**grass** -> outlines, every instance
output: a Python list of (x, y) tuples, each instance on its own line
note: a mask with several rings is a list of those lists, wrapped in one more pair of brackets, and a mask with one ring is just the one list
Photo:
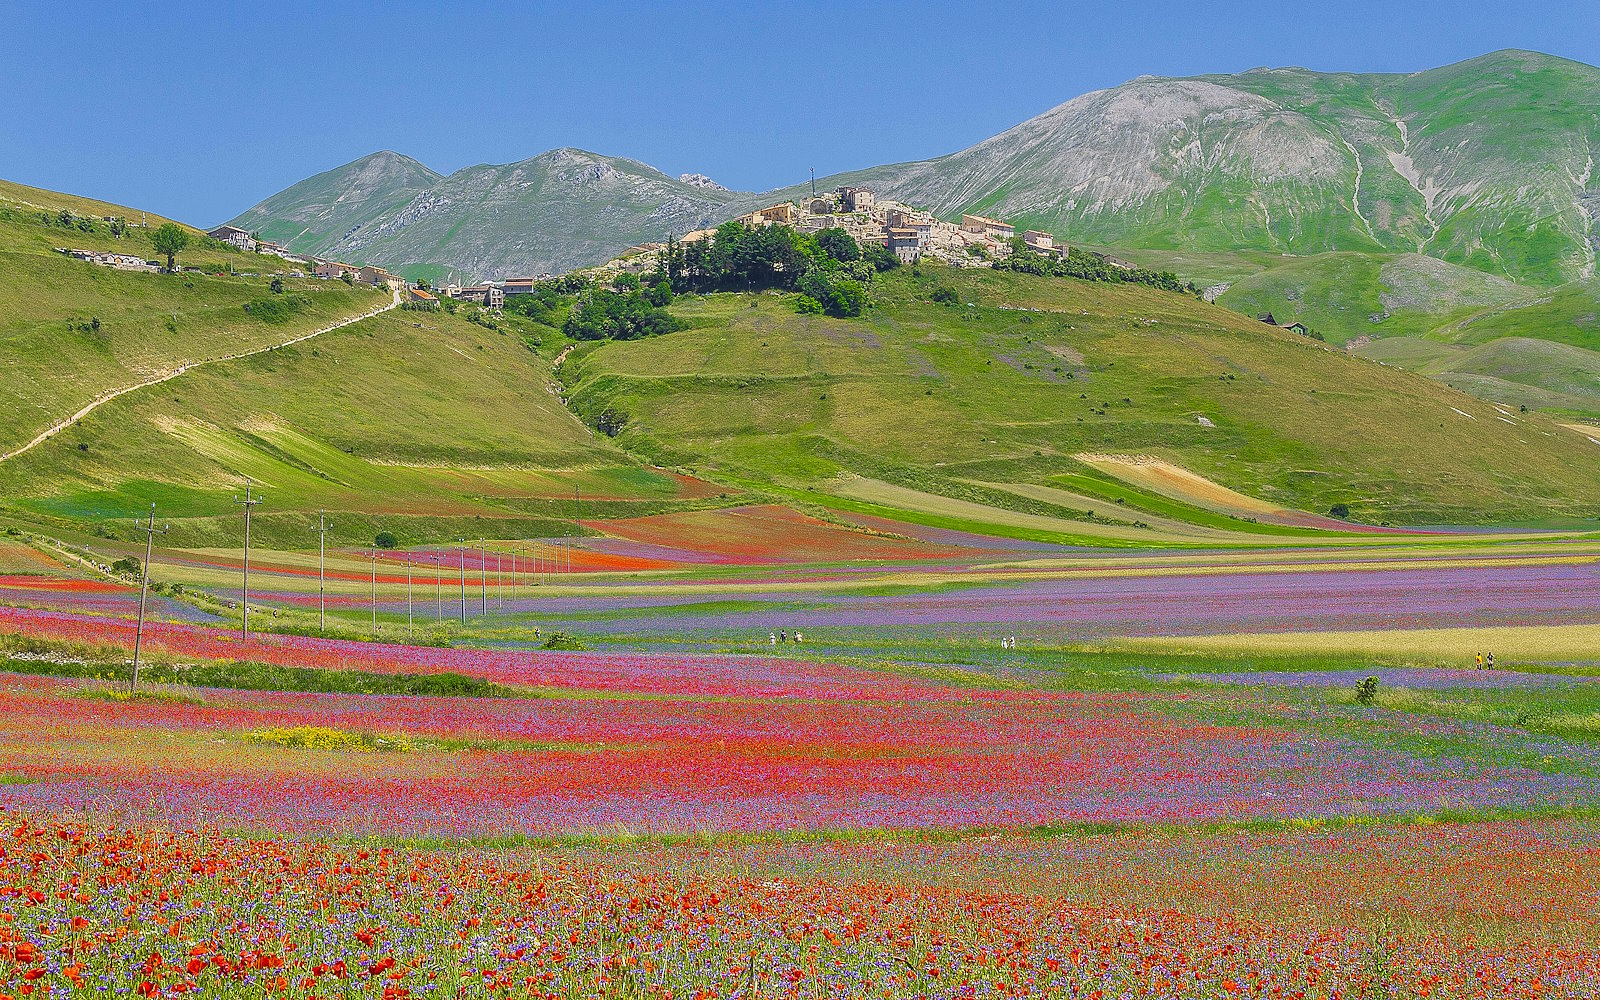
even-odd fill
[(1593, 664), (1600, 662), (1600, 625), (1579, 624), (1310, 632), (1287, 634), (1239, 634), (1169, 638), (1133, 638), (1117, 640), (1114, 647), (1132, 651), (1189, 652), (1218, 657), (1265, 656), (1305, 653), (1389, 659), (1399, 657), (1438, 665), (1465, 666), (1474, 663), (1477, 652), (1493, 651), (1502, 664), (1527, 662)]
[[(14, 403), (0, 413), (0, 452), (6, 452), (105, 393), (196, 361), (266, 347), (381, 305), (386, 299), (375, 291), (311, 279), (286, 279), (286, 295), (270, 296), (266, 278), (125, 272), (64, 257), (21, 237), (34, 237), (33, 226), (0, 219), (0, 263), (9, 278), (0, 290), (0, 347), (8, 361), (4, 384)], [(247, 302), (291, 299), (301, 304), (280, 322), (267, 323), (245, 311)], [(47, 239), (67, 238), (47, 230)]]
[[(391, 674), (296, 667), (248, 661), (210, 661), (179, 663), (158, 661), (141, 663), (140, 682), (149, 684), (161, 687), (203, 688), (317, 693), (445, 697), (522, 697), (525, 693), (478, 678), (449, 672), (421, 674)], [(57, 643), (35, 643), (36, 649), (57, 654), (47, 658), (37, 653), (27, 658), (0, 657), (0, 670), (12, 673), (84, 679), (125, 686), (131, 681), (131, 666), (121, 649), (105, 651), (91, 659), (76, 658)], [(84, 697), (121, 699), (115, 690)]]
[[(490, 534), (483, 523), (496, 518), (514, 535), (570, 534), (575, 492), (590, 498), (591, 517), (605, 504), (631, 504), (626, 513), (656, 513), (717, 498), (716, 488), (642, 466), (574, 419), (549, 387), (549, 359), (562, 346), (560, 336), (510, 317), (482, 327), (452, 315), (396, 312), (281, 350), (209, 365), (111, 401), (63, 433), (0, 466), (0, 505), (35, 524), (59, 528), (127, 519), (157, 503), (161, 514), (175, 519), (173, 541), (196, 545), (233, 541), (231, 495), (248, 475), (269, 493), (261, 525), (263, 538), (304, 543), (307, 514), (326, 507), (347, 541), (369, 541), (379, 529), (418, 539)], [(269, 270), (287, 271), (296, 265), (199, 241), (183, 262), (261, 272), (260, 277), (129, 273), (72, 260), (53, 251), (60, 245), (150, 253), (145, 230), (115, 239), (103, 221), (93, 233), (41, 222), (40, 213), (60, 209), (137, 219), (138, 212), (0, 183), (0, 261), (10, 278), (0, 290), (0, 350), (8, 363), (1, 383), (14, 404), (0, 412), (0, 454), (106, 393), (194, 363), (274, 345), (388, 302), (387, 293), (332, 282), (286, 277), (283, 295), (268, 291)]]
[[(1075, 453), (1154, 454), (1271, 504), (1319, 512), (1345, 502), (1355, 518), (1374, 523), (1494, 522), (1559, 513), (1592, 517), (1600, 485), (1591, 463), (1580, 463), (1582, 443), (1538, 416), (1502, 423), (1494, 410), (1469, 396), (1261, 325), (1187, 297), (1144, 289), (925, 267), (919, 277), (906, 269), (880, 278), (877, 308), (862, 322), (799, 316), (777, 295), (726, 295), (687, 300), (674, 308), (692, 329), (648, 341), (606, 344), (570, 358), (562, 373), (579, 413), (609, 408), (630, 418), (618, 441), (650, 461), (792, 488), (818, 487), (845, 471), (915, 489), (936, 479), (1046, 483), (1055, 475), (1084, 473)], [(973, 307), (934, 306), (926, 298), (932, 286), (953, 285)]]
[(1600, 416), (1600, 391), (1594, 378), (1600, 363), (1600, 281), (1579, 279), (1556, 287), (1515, 284), (1499, 276), (1498, 266), (1485, 270), (1412, 254), (1345, 252), (1290, 256), (1248, 251), (1220, 252), (1118, 249), (1114, 252), (1148, 266), (1172, 270), (1204, 286), (1226, 287), (1217, 302), (1250, 317), (1270, 312), (1281, 322), (1299, 319), (1337, 345), (1372, 337), (1358, 346), (1360, 355), (1426, 374), (1480, 398), (1555, 412)]
[(485, 524), (501, 522), (508, 537), (570, 533), (574, 490), (610, 501), (644, 501), (635, 513), (675, 509), (680, 503), (703, 503), (707, 488), (690, 488), (669, 472), (643, 468), (577, 422), (545, 387), (547, 367), (514, 336), (442, 314), (388, 313), (295, 347), (194, 370), (158, 388), (117, 399), (82, 424), (0, 467), (0, 482), (10, 502), (35, 516), (81, 522), (130, 517), (157, 500), (162, 515), (176, 519), (173, 542), (192, 546), (233, 543), (242, 528), (229, 501), (246, 475), (262, 486), (269, 499), (261, 511), (262, 540), (304, 545), (318, 509), (342, 512), (343, 537), (358, 543), (387, 528), (403, 538), (495, 535)]

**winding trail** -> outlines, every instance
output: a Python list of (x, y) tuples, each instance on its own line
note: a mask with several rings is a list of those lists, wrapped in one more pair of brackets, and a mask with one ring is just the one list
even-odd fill
[(75, 424), (101, 406), (128, 393), (165, 383), (201, 366), (247, 358), (298, 344), (398, 307), (401, 300), (399, 292), (393, 292), (390, 304), (339, 321), (330, 325), (285, 341), (233, 354), (193, 361), (148, 380), (113, 390), (98, 397), (70, 416), (50, 426), (25, 444), (10, 452), (0, 455), (0, 464), (25, 453)]

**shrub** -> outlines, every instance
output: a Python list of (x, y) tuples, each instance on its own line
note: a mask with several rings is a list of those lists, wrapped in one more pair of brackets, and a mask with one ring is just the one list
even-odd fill
[(1369, 675), (1356, 685), (1356, 701), (1365, 706), (1370, 706), (1374, 703), (1378, 690), (1380, 681), (1378, 677)]
[(395, 535), (388, 531), (380, 531), (375, 536), (373, 544), (375, 548), (390, 550), (398, 547), (398, 541)]
[(589, 649), (586, 645), (576, 637), (565, 633), (557, 632), (551, 634), (543, 644), (541, 648), (549, 650), (559, 650), (580, 651)]
[(810, 295), (802, 293), (796, 296), (795, 303), (797, 312), (801, 314), (821, 314), (823, 310), (822, 304)]
[(129, 556), (119, 559), (111, 564), (111, 570), (114, 574), (126, 576), (139, 576), (141, 571), (141, 561), (135, 557)]
[(1329, 510), (1329, 515), (1335, 518), (1342, 519), (1348, 519), (1350, 515), (1350, 509), (1346, 503), (1340, 502), (1332, 505)]
[(958, 293), (954, 289), (947, 286), (942, 286), (935, 289), (931, 295), (931, 299), (935, 304), (952, 305), (958, 305), (960, 300)]

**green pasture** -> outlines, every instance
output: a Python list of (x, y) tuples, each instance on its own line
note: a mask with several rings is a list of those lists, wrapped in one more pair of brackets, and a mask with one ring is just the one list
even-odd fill
[[(5, 385), (12, 401), (0, 410), (0, 451), (9, 451), (106, 392), (158, 377), (188, 363), (272, 346), (384, 304), (388, 294), (314, 279), (286, 279), (282, 295), (271, 294), (268, 278), (123, 272), (54, 254), (15, 249), (7, 231), (15, 226), (0, 220), (0, 264), (8, 278), (0, 287), (0, 348), (6, 359)], [(267, 322), (244, 311), (246, 304), (270, 300), (294, 306), (283, 322)]]
[[(208, 546), (236, 538), (234, 495), (247, 475), (269, 499), (260, 509), (265, 541), (300, 539), (319, 508), (339, 512), (340, 539), (369, 541), (378, 529), (421, 540), (496, 533), (481, 522), (503, 520), (506, 535), (568, 533), (574, 515), (601, 516), (623, 503), (625, 513), (654, 513), (687, 503), (719, 502), (709, 486), (686, 496), (676, 476), (644, 467), (572, 418), (549, 387), (548, 364), (511, 330), (486, 328), (446, 314), (395, 311), (281, 350), (195, 369), (167, 383), (114, 400), (71, 429), (0, 467), (0, 488), (24, 515), (71, 524), (134, 517), (156, 501), (160, 515), (179, 521), (174, 542)], [(367, 537), (348, 533), (359, 523)]]
[[(1516, 414), (1507, 423), (1495, 408), (1471, 397), (1182, 296), (1139, 288), (925, 267), (880, 277), (876, 308), (860, 322), (799, 315), (775, 294), (707, 296), (673, 307), (691, 328), (662, 338), (581, 348), (562, 367), (574, 410), (591, 421), (604, 412), (625, 422), (618, 443), (647, 460), (778, 487), (819, 490), (844, 472), (955, 498), (972, 482), (1049, 484), (1054, 476), (1086, 473), (1079, 452), (1159, 456), (1259, 499), (1320, 514), (1343, 502), (1359, 520), (1375, 523), (1489, 523), (1562, 514), (1591, 518), (1600, 507), (1600, 478), (1577, 441), (1537, 414)], [(936, 306), (926, 297), (943, 285), (956, 289), (964, 306)], [(1025, 499), (990, 490), (981, 502), (1027, 510)]]

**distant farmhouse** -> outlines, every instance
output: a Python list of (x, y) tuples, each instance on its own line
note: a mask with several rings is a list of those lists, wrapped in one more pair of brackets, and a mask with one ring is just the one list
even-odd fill
[(1286, 323), (1281, 323), (1269, 312), (1258, 316), (1259, 321), (1285, 331), (1294, 333), (1304, 336), (1312, 336), (1310, 329), (1304, 323), (1297, 321)]
[(360, 268), (357, 274), (357, 280), (370, 284), (376, 287), (386, 287), (395, 292), (403, 291), (408, 287), (408, 283), (403, 277), (392, 274), (383, 268), (372, 265), (367, 265)]
[(162, 266), (159, 262), (149, 261), (134, 255), (58, 247), (56, 251), (82, 261), (126, 271), (157, 272), (162, 270)]
[(353, 281), (359, 278), (360, 267), (346, 263), (334, 261), (320, 261), (315, 265), (314, 272), (318, 278), (342, 279), (347, 276)]
[(211, 238), (223, 243), (229, 244), (247, 252), (254, 252), (257, 247), (257, 241), (250, 232), (230, 225), (222, 225), (208, 231), (207, 235)]
[(979, 215), (963, 214), (961, 225), (962, 231), (1001, 240), (1010, 240), (1016, 235), (1013, 225), (997, 220)]

